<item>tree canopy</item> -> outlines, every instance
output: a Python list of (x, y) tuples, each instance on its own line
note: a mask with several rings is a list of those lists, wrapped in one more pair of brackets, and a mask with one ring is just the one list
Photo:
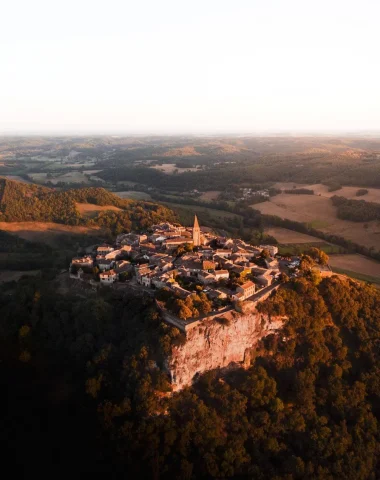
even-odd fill
[[(2, 344), (0, 370), (4, 379), (14, 379), (10, 383), (8, 408), (1, 413), (7, 420), (1, 433), (12, 451), (17, 451), (19, 465), (39, 471), (51, 462), (52, 471), (62, 464), (62, 470), (78, 473), (113, 472), (122, 478), (173, 478), (342, 479), (362, 480), (379, 478), (380, 412), (380, 348), (380, 292), (372, 287), (339, 277), (330, 277), (316, 284), (306, 278), (299, 278), (287, 283), (265, 302), (259, 304), (260, 315), (283, 316), (287, 319), (281, 332), (266, 337), (256, 348), (253, 362), (249, 368), (223, 372), (211, 371), (199, 377), (193, 386), (173, 395), (168, 395), (170, 387), (165, 370), (165, 356), (185, 340), (179, 331), (162, 323), (151, 300), (109, 291), (102, 292), (96, 297), (61, 296), (51, 284), (36, 279), (22, 279), (12, 295), (0, 292), (0, 337)], [(39, 461), (42, 448), (44, 462)]]

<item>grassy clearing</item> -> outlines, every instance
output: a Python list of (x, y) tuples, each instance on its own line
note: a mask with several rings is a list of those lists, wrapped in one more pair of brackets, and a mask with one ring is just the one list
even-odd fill
[(121, 209), (115, 206), (110, 205), (106, 206), (102, 206), (93, 204), (81, 203), (76, 203), (76, 206), (81, 215), (88, 218), (94, 217), (101, 211), (121, 211)]

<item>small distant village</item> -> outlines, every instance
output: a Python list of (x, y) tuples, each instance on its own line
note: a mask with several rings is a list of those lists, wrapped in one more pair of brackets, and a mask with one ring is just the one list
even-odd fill
[[(201, 228), (195, 215), (193, 227), (187, 227), (177, 224), (163, 223), (153, 226), (145, 234), (127, 233), (118, 235), (113, 245), (105, 244), (89, 249), (86, 255), (73, 258), (70, 265), (70, 278), (90, 283), (95, 289), (98, 285), (122, 288), (127, 286), (147, 292), (155, 296), (161, 306), (182, 320), (211, 315), (234, 307), (242, 302), (260, 300), (278, 286), (282, 275), (298, 276), (301, 257), (284, 258), (279, 255), (277, 245), (264, 245), (254, 246), (240, 239), (217, 236), (212, 230), (206, 227)], [(317, 265), (322, 276), (330, 276), (332, 272), (329, 267)]]

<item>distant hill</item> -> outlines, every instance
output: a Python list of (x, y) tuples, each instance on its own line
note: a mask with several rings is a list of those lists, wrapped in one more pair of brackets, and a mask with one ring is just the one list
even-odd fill
[[(174, 213), (166, 207), (150, 202), (123, 199), (102, 188), (90, 188), (72, 189), (65, 191), (58, 191), (32, 184), (26, 184), (6, 179), (0, 177), (0, 221), (11, 222), (35, 221), (44, 222), (54, 222), (69, 225), (98, 225), (116, 231), (132, 228), (136, 229), (145, 228), (154, 223), (165, 220), (174, 221), (175, 217)], [(76, 204), (89, 204), (102, 206), (100, 213), (94, 217), (83, 216)], [(103, 207), (111, 206), (110, 211)]]

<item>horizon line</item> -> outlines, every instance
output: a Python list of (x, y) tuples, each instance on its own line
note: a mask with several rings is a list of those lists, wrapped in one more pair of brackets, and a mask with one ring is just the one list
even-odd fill
[(182, 136), (195, 137), (213, 137), (218, 136), (222, 137), (235, 136), (253, 137), (270, 136), (327, 136), (346, 135), (350, 136), (355, 135), (380, 135), (380, 129), (374, 129), (322, 130), (278, 129), (269, 129), (267, 130), (243, 131), (227, 131), (229, 130), (217, 131), (213, 130), (201, 132), (180, 131), (176, 132), (151, 130), (143, 131), (112, 130), (108, 131), (88, 130), (81, 131), (67, 130), (45, 130), (41, 131), (25, 130), (0, 131), (0, 137), (42, 136), (45, 137), (79, 137), (84, 135), (88, 136), (101, 137), (105, 136), (118, 137), (140, 136), (143, 137), (178, 137)]

